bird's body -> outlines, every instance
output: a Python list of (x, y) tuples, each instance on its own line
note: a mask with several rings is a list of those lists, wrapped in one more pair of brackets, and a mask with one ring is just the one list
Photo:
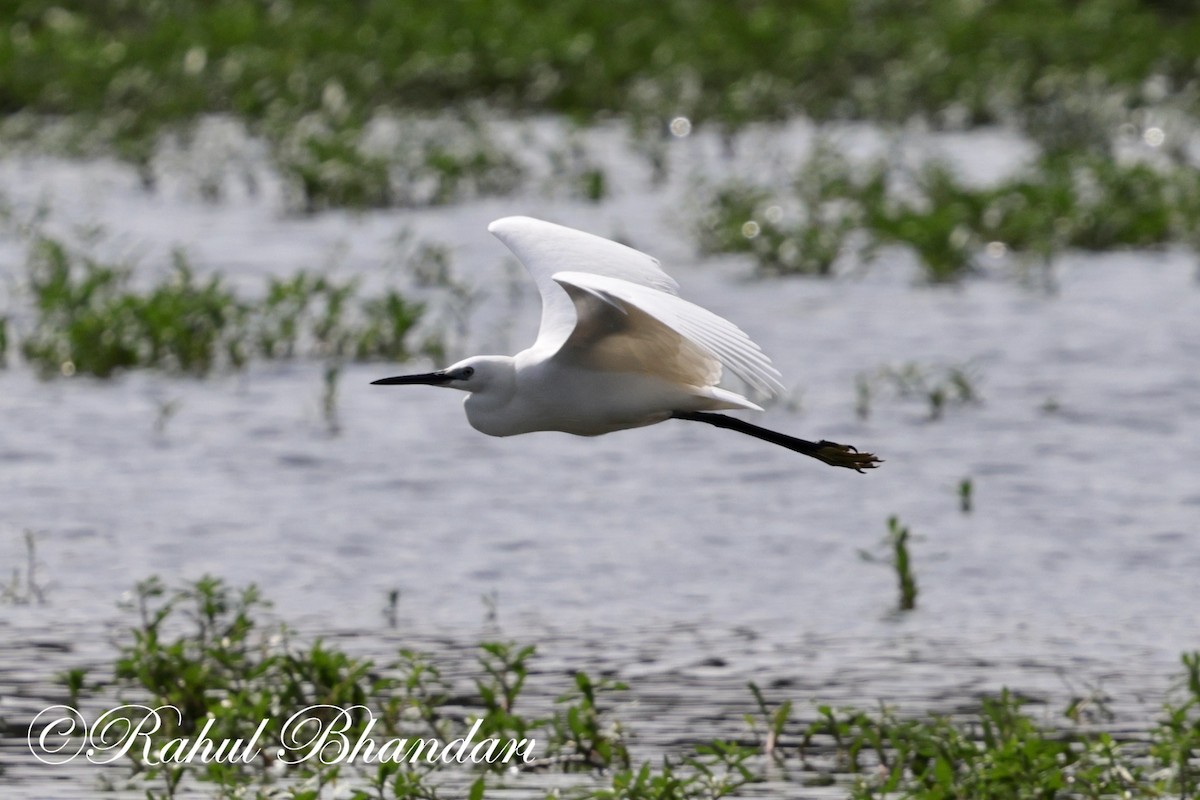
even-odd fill
[(556, 431), (591, 436), (658, 423), (673, 418), (696, 420), (734, 429), (813, 456), (831, 464), (859, 469), (875, 466), (877, 458), (831, 442), (810, 443), (711, 412), (732, 409), (763, 410), (749, 399), (717, 385), (726, 367), (754, 389), (768, 396), (782, 391), (778, 373), (757, 345), (734, 324), (677, 296), (678, 286), (651, 256), (601, 237), (526, 217), (508, 217), (490, 224), (489, 229), (520, 258), (535, 280), (542, 298), (542, 321), (535, 344), (514, 356), (475, 356), (438, 372), (384, 379), (377, 384), (435, 384), (466, 390), (465, 411), (472, 427), (491, 436), (507, 436), (539, 431)]
[(711, 387), (685, 387), (654, 375), (628, 372), (600, 372), (546, 358), (531, 350), (525, 350), (508, 363), (496, 363), (498, 372), (508, 370), (509, 378), (499, 377), (497, 392), (477, 392), (469, 394), (464, 401), (467, 418), (475, 429), (492, 436), (507, 436), (539, 431), (558, 431), (583, 436), (592, 436), (657, 423), (669, 418), (673, 410), (695, 411), (754, 407), (733, 393)]

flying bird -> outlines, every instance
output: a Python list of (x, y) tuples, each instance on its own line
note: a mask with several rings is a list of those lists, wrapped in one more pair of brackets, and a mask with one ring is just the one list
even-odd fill
[(528, 217), (508, 217), (492, 222), (488, 229), (517, 256), (531, 274), (541, 295), (542, 316), (535, 344), (514, 356), (478, 355), (434, 372), (373, 380), (374, 385), (435, 385), (466, 391), (464, 405), (469, 424), (486, 435), (508, 436), (538, 431), (559, 431), (582, 436), (593, 436), (675, 419), (701, 422), (737, 431), (837, 466), (863, 471), (882, 463), (875, 456), (835, 442), (802, 440), (714, 412), (720, 410), (764, 410), (746, 397), (717, 386), (726, 368), (756, 391), (769, 396), (783, 392), (780, 375), (760, 348), (735, 324), (678, 296), (678, 285), (652, 256), (602, 237)]

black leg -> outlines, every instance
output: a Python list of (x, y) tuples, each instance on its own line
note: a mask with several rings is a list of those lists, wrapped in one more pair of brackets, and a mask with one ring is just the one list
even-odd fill
[(790, 436), (748, 423), (742, 420), (724, 415), (708, 412), (672, 412), (672, 418), (684, 420), (704, 422), (717, 427), (730, 429), (772, 443), (817, 459), (829, 465), (854, 469), (859, 472), (876, 467), (882, 461), (872, 454), (859, 452), (853, 447), (824, 440), (813, 442)]

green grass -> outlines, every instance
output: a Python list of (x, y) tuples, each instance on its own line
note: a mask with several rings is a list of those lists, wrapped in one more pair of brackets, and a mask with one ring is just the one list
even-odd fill
[[(979, 709), (960, 722), (944, 718), (902, 719), (889, 709), (873, 714), (850, 709), (822, 709), (823, 717), (805, 731), (806, 748), (815, 736), (832, 737), (843, 766), (860, 776), (850, 794), (856, 800), (885, 797), (899, 797), (924, 800), (959, 797), (981, 800), (1006, 800), (1010, 798), (1105, 797), (1152, 797), (1167, 786), (1138, 780), (1145, 773), (1108, 734), (1090, 734), (1081, 729), (1049, 730), (1022, 711), (1022, 701), (1006, 690), (997, 697), (984, 699)], [(1146, 794), (1132, 794), (1140, 782)]]
[[(536, 756), (564, 771), (629, 768), (629, 754), (619, 728), (611, 722), (607, 697), (625, 686), (576, 671), (572, 688), (559, 698), (550, 717), (534, 717), (520, 712), (520, 699), (536, 648), (507, 642), (480, 643), (470, 697), (455, 693), (437, 664), (416, 651), (401, 650), (395, 660), (382, 664), (354, 657), (320, 641), (298, 646), (284, 624), (269, 621), (270, 605), (253, 586), (238, 590), (209, 576), (173, 591), (154, 578), (140, 583), (126, 609), (135, 616), (111, 674), (98, 682), (143, 700), (152, 707), (167, 705), (178, 709), (150, 739), (150, 760), (142, 747), (128, 753), (129, 764), (150, 797), (170, 797), (188, 782), (210, 783), (217, 796), (265, 788), (273, 782), (264, 761), (248, 764), (157, 764), (155, 754), (177, 737), (194, 738), (205, 725), (211, 725), (208, 739), (249, 740), (263, 718), (271, 721), (257, 740), (263, 753), (285, 752), (300, 785), (325, 785), (352, 767), (306, 759), (308, 742), (288, 739), (285, 722), (291, 714), (309, 708), (314, 715), (352, 709), (343, 733), (353, 741), (366, 733), (373, 713), (378, 727), (370, 729), (375, 739), (433, 737), (444, 743), (461, 736), (478, 720), (476, 739), (537, 739)], [(397, 797), (437, 797), (433, 764), (400, 762), (363, 766), (357, 781), (371, 783)], [(73, 695), (96, 688), (80, 670), (61, 676)], [(507, 769), (509, 765), (499, 761), (480, 768)], [(458, 708), (464, 704), (471, 709), (466, 718)], [(292, 788), (290, 797), (327, 796), (299, 794)]]
[[(414, 353), (409, 337), (424, 308), (391, 289), (372, 297), (360, 297), (356, 281), (344, 283), (302, 272), (286, 279), (270, 278), (263, 298), (254, 301), (238, 297), (219, 275), (198, 279), (182, 252), (174, 254), (171, 277), (144, 290), (134, 287), (130, 267), (105, 263), (73, 250), (57, 240), (42, 237), (32, 243), (28, 271), (29, 293), (33, 300), (33, 319), (29, 331), (18, 339), (22, 356), (45, 376), (85, 374), (106, 378), (128, 369), (149, 368), (198, 377), (220, 369), (241, 369), (251, 358), (282, 359), (303, 356), (325, 359), (333, 365), (345, 360), (405, 360)], [(336, 386), (336, 373), (326, 376), (326, 383)]]
[(857, 170), (828, 142), (820, 142), (781, 192), (737, 180), (715, 188), (703, 203), (694, 226), (697, 243), (704, 253), (746, 253), (752, 256), (760, 275), (800, 274), (829, 276), (844, 257), (856, 255), (854, 235), (866, 226), (868, 210), (882, 204), (887, 189), (886, 174), (881, 168)]
[(7, 316), (0, 316), (0, 369), (7, 367), (9, 337), (9, 320)]
[(908, 174), (880, 163), (856, 167), (822, 144), (800, 166), (792, 183), (784, 189), (733, 182), (711, 188), (696, 217), (695, 236), (701, 251), (750, 254), (760, 274), (830, 275), (843, 255), (868, 263), (884, 244), (912, 249), (928, 282), (954, 282), (978, 269), (989, 246), (1043, 264), (1067, 247), (1099, 252), (1121, 248), (1152, 248), (1172, 244), (1195, 245), (1200, 224), (1200, 172), (1183, 164), (1120, 163), (1108, 156), (1085, 151), (1047, 155), (996, 185), (982, 188), (967, 187), (948, 166), (934, 162)]
[[(292, 211), (441, 205), (514, 192), (529, 176), (522, 154), (497, 143), (482, 120), (505, 114), (553, 113), (583, 124), (619, 115), (660, 179), (666, 175), (665, 122), (680, 115), (731, 135), (748, 123), (804, 116), (817, 120), (926, 121), (949, 128), (1000, 122), (1027, 132), (1045, 154), (1029, 171), (988, 190), (968, 189), (936, 166), (911, 177), (916, 192), (894, 192), (894, 177), (877, 168), (856, 177), (829, 147), (819, 152), (784, 193), (738, 184), (718, 188), (702, 217), (704, 251), (751, 253), (762, 274), (830, 274), (853, 256), (868, 258), (881, 243), (911, 247), (931, 282), (953, 281), (981, 267), (980, 250), (993, 242), (1046, 263), (1065, 247), (1100, 249), (1200, 243), (1200, 183), (1181, 146), (1200, 109), (1193, 68), (1200, 54), (1200, 18), (1184, 0), (921, 0), (825, 0), (800, 5), (782, 0), (669, 0), (661, 3), (510, 0), (452, 0), (442, 3), (227, 0), (16, 0), (0, 11), (0, 135), (83, 153), (114, 152), (137, 167), (148, 188), (156, 181), (154, 154), (165, 134), (187, 136), (201, 115), (230, 114), (265, 142)], [(1174, 159), (1167, 169), (1116, 162), (1112, 145), (1120, 125), (1147, 126), (1158, 108), (1184, 121), (1164, 148)], [(574, 197), (596, 202), (613, 192), (606, 172), (577, 155), (555, 174)], [(218, 178), (201, 178), (203, 193), (220, 196)]]
[(890, 567), (896, 576), (898, 585), (897, 612), (907, 612), (915, 609), (918, 589), (909, 549), (910, 533), (908, 528), (900, 524), (898, 517), (893, 515), (887, 519), (888, 533), (880, 548), (881, 555), (861, 548), (858, 555), (865, 561), (872, 563), (885, 564)]
[(974, 508), (974, 483), (972, 479), (968, 477), (962, 479), (958, 485), (957, 490), (960, 512), (964, 514), (971, 514)]
[[(512, 158), (466, 130), (445, 135), (480, 107), (516, 114), (551, 112), (584, 122), (621, 114), (641, 138), (660, 139), (665, 121), (680, 115), (731, 132), (750, 122), (791, 117), (901, 121), (917, 117), (948, 125), (1014, 121), (1053, 151), (1085, 149), (1108, 140), (1102, 106), (1119, 114), (1165, 101), (1194, 115), (1198, 105), (1193, 80), (1200, 20), (1182, 0), (1013, 0), (1004, 3), (940, 0), (829, 0), (798, 5), (786, 0), (670, 0), (652, 5), (626, 0), (599, 4), (582, 0), (451, 0), (442, 3), (231, 0), (14, 0), (0, 9), (0, 110), (10, 134), (40, 138), (40, 119), (73, 120), (76, 146), (111, 149), (140, 168), (149, 184), (155, 143), (166, 132), (185, 132), (201, 114), (232, 114), (266, 140), (301, 209), (440, 203), (477, 194), (509, 191), (517, 175)], [(433, 136), (409, 135), (402, 152), (380, 152), (367, 145), (369, 127), (380, 118), (411, 118), (435, 118)], [(581, 174), (579, 192), (595, 199), (607, 191), (602, 172)]]
[[(710, 800), (736, 795), (749, 784), (778, 781), (812, 785), (841, 785), (852, 800), (885, 798), (994, 800), (1122, 797), (1137, 800), (1193, 796), (1200, 786), (1200, 651), (1182, 655), (1182, 676), (1154, 723), (1137, 727), (1111, 718), (1121, 738), (1092, 724), (1077, 699), (1056, 719), (1026, 711), (1027, 701), (1006, 690), (952, 716), (903, 714), (887, 706), (871, 712), (767, 695), (751, 682), (747, 706), (748, 735), (735, 741), (706, 739), (696, 732), (654, 761), (636, 762), (628, 748), (631, 726), (612, 717), (611, 698), (631, 688), (578, 671), (547, 717), (524, 712), (527, 678), (538, 669), (536, 647), (492, 640), (445, 663), (404, 648), (388, 663), (357, 658), (321, 641), (301, 645), (253, 586), (239, 590), (208, 576), (173, 591), (154, 578), (140, 583), (126, 608), (133, 618), (111, 673), (90, 676), (78, 668), (58, 676), (73, 698), (114, 691), (133, 702), (177, 707), (181, 715), (150, 735), (152, 752), (177, 736), (194, 736), (207, 724), (212, 739), (248, 737), (263, 719), (270, 720), (259, 743), (263, 752), (298, 754), (306, 745), (284, 738), (282, 724), (291, 713), (318, 703), (351, 710), (344, 733), (354, 741), (374, 715), (373, 741), (402, 736), (451, 740), (478, 720), (482, 736), (537, 738), (537, 769), (581, 773), (550, 796), (592, 800)], [(313, 759), (288, 767), (288, 780), (281, 782), (261, 759), (247, 764), (153, 764), (135, 747), (125, 757), (131, 782), (153, 800), (187, 792), (218, 798), (274, 796), (308, 800), (338, 796), (339, 786), (354, 785), (350, 798), (432, 799), (464, 795), (443, 789), (444, 770), (467, 771), (456, 781), (472, 799), (503, 795), (504, 775), (487, 767), (398, 762), (322, 764)]]
[(22, 533), (25, 550), (25, 562), (23, 567), (13, 567), (10, 578), (0, 583), (0, 605), (13, 605), (46, 604), (47, 588), (38, 576), (37, 535), (33, 530), (27, 530)]
[(922, 402), (927, 407), (929, 421), (941, 420), (948, 409), (974, 406), (983, 402), (980, 387), (982, 379), (977, 369), (970, 364), (928, 365), (912, 361), (894, 365), (884, 365), (872, 372), (860, 372), (855, 379), (856, 412), (860, 419), (868, 420), (876, 403), (885, 399)]
[(517, 157), (495, 145), (486, 126), (469, 118), (444, 115), (427, 119), (401, 120), (375, 115), (362, 122), (319, 111), (270, 129), (274, 161), (288, 188), (288, 200), (293, 209), (309, 213), (338, 207), (361, 208), (438, 206), (478, 197), (507, 195), (522, 185), (524, 169)]
[(173, 277), (143, 294), (129, 290), (130, 273), (125, 269), (84, 258), (76, 260), (60, 242), (44, 239), (34, 243), (29, 271), (29, 283), (38, 316), (33, 331), (20, 342), (23, 356), (47, 375), (60, 371), (65, 375), (81, 372), (107, 378), (120, 370), (140, 366), (154, 366), (193, 375), (207, 374), (223, 356), (236, 367), (245, 360), (237, 339), (226, 333), (240, 323), (245, 309), (216, 276), (199, 283), (181, 255), (176, 255)]
[(958, 105), (969, 120), (991, 118), (1002, 102), (1033, 103), (1069, 79), (1087, 77), (1137, 94), (1150, 75), (1190, 81), (1200, 23), (1182, 3), (1123, 0), (1020, 0), (1003, 4), (886, 0), (826, 0), (801, 6), (779, 0), (728, 3), (717, 0), (674, 0), (650, 6), (628, 0), (607, 3), (461, 0), (432, 4), (372, 2), (331, 5), (313, 0), (271, 3), (254, 0), (117, 0), (101, 4), (80, 0), (23, 0), (6, 5), (0, 42), (0, 111), (110, 116), (133, 110), (134, 115), (119, 126), (135, 132), (141, 119), (170, 124), (207, 112), (226, 112), (261, 121), (285, 109), (304, 113), (331, 106), (351, 119), (379, 106), (436, 109), (482, 98), (512, 108), (587, 116), (649, 105), (661, 115), (683, 113), (729, 124), (796, 113), (897, 119)]
[(893, 551), (893, 566), (897, 576), (899, 596), (897, 608), (901, 611), (909, 611), (915, 609), (918, 592), (917, 584), (911, 564), (911, 559), (908, 547), (910, 533), (908, 528), (900, 524), (898, 518), (894, 516), (889, 518), (888, 523), (889, 535)]

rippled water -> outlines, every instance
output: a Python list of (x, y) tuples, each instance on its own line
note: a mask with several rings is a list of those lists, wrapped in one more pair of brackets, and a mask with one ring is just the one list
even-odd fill
[[(208, 573), (260, 585), (282, 615), (305, 631), (353, 631), (357, 650), (386, 657), (396, 645), (380, 614), (390, 590), (400, 589), (400, 629), (411, 637), (470, 645), (482, 634), (485, 594), (494, 592), (504, 633), (537, 642), (548, 665), (601, 666), (630, 681), (639, 697), (620, 717), (647, 732), (643, 746), (665, 748), (686, 732), (709, 739), (741, 728), (750, 678), (800, 703), (897, 701), (913, 710), (944, 709), (1006, 684), (1057, 700), (1096, 682), (1137, 715), (1154, 714), (1181, 651), (1200, 646), (1200, 292), (1192, 253), (1067, 254), (1055, 264), (1054, 291), (1032, 288), (1005, 263), (955, 288), (918, 287), (909, 257), (890, 252), (866, 274), (835, 280), (749, 280), (742, 261), (695, 259), (685, 228), (691, 174), (760, 170), (771, 155), (754, 146), (729, 163), (701, 136), (673, 147), (674, 179), (657, 189), (617, 135), (602, 131), (590, 142), (618, 193), (598, 207), (540, 193), (432, 210), (283, 218), (273, 190), (213, 206), (194, 198), (184, 181), (145, 195), (132, 174), (116, 165), (15, 157), (0, 162), (0, 192), (20, 210), (45, 200), (53, 227), (100, 223), (108, 232), (100, 249), (154, 256), (182, 245), (200, 270), (218, 270), (253, 288), (258, 276), (324, 266), (382, 281), (399, 230), (453, 245), (457, 274), (491, 294), (471, 324), (471, 347), (483, 352), (519, 350), (534, 334), (538, 306), (484, 226), (498, 216), (524, 212), (615, 236), (662, 258), (689, 298), (740, 323), (776, 361), (795, 397), (760, 416), (767, 427), (855, 444), (887, 459), (872, 475), (838, 470), (726, 431), (679, 422), (592, 439), (549, 433), (494, 440), (469, 429), (456, 394), (436, 389), (368, 386), (395, 366), (357, 365), (344, 370), (339, 391), (340, 435), (329, 435), (320, 414), (320, 364), (259, 365), (240, 375), (197, 382), (148, 374), (39, 382), (23, 367), (0, 372), (0, 570), (23, 566), (23, 530), (35, 530), (47, 605), (4, 606), (0, 622), (0, 713), (15, 724), (40, 701), (54, 670), (107, 660), (120, 595), (152, 573), (172, 584)], [(882, 395), (865, 422), (855, 416), (855, 376), (906, 363), (971, 366), (984, 401), (930, 421), (925, 403)], [(890, 568), (862, 560), (859, 550), (877, 550), (893, 513), (912, 529), (919, 609), (899, 619), (890, 613), (897, 592)], [(951, 155), (983, 181), (1022, 158), (1022, 145), (1004, 135), (912, 139), (910, 149)], [(797, 127), (761, 136), (778, 153), (802, 149), (812, 132)], [(0, 271), (20, 275), (22, 246), (12, 237), (0, 242)], [(51, 780), (8, 747), (0, 749), (11, 774)], [(843, 138), (856, 153), (879, 148), (878, 135), (850, 129)], [(968, 476), (974, 483), (975, 511), (960, 513), (955, 489)], [(161, 434), (154, 423), (165, 401), (181, 402)]]

